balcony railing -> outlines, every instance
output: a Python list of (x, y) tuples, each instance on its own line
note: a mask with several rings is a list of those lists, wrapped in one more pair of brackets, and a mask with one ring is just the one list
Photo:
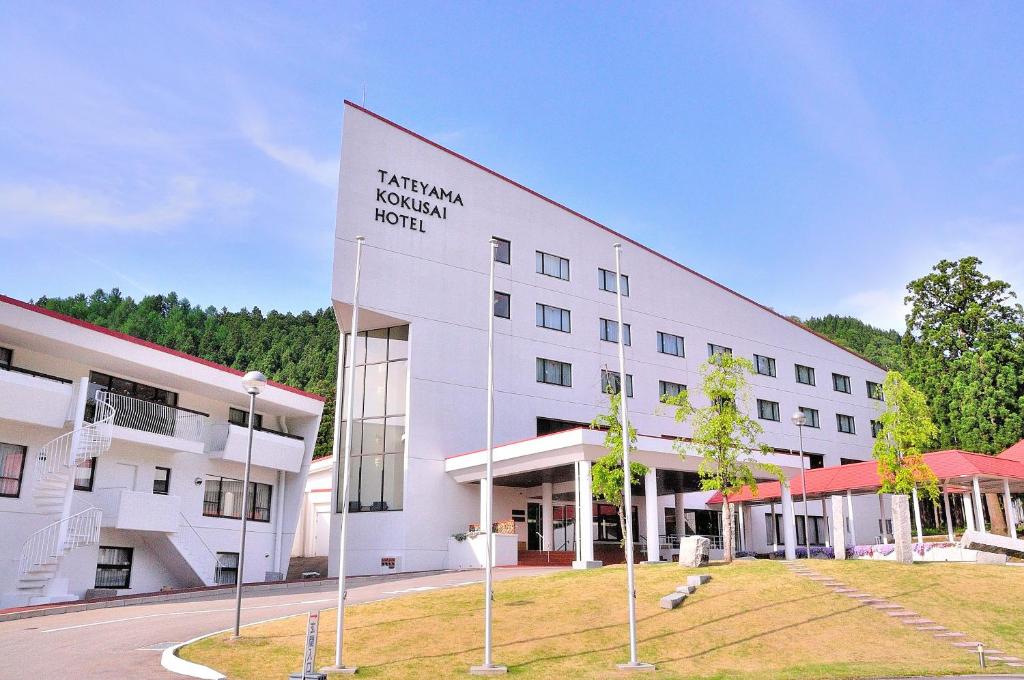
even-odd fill
[(12, 372), (24, 374), (40, 378), (54, 381), (66, 384), (71, 384), (73, 381), (69, 379), (40, 372), (25, 368), (6, 365), (0, 365), (0, 370), (4, 370)]
[(95, 399), (87, 401), (86, 420), (91, 422), (97, 404), (101, 399), (115, 410), (113, 425), (136, 430), (197, 442), (203, 441), (208, 415), (200, 412), (143, 400), (128, 396), (111, 393), (100, 390), (95, 393)]

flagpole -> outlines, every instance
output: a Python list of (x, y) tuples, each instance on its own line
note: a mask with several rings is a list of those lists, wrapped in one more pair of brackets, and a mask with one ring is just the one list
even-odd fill
[[(335, 478), (337, 479), (338, 464), (341, 463), (342, 483), (338, 498), (341, 504), (341, 525), (339, 546), (336, 643), (334, 665), (320, 669), (322, 673), (355, 674), (358, 668), (344, 665), (343, 656), (345, 581), (345, 563), (349, 507), (350, 467), (353, 433), (354, 399), (345, 399), (341, 390), (344, 365), (343, 341), (344, 333), (340, 331), (340, 335), (335, 407), (335, 422), (333, 448), (333, 457), (335, 465)], [(361, 252), (365, 237), (358, 235), (355, 239), (356, 245), (355, 276), (348, 356), (352, 357), (346, 377), (348, 395), (354, 394), (355, 370), (355, 350), (359, 327), (359, 288), (361, 268)], [(339, 461), (340, 410), (337, 406), (343, 402), (345, 411), (345, 439), (343, 460)]]
[(619, 394), (621, 417), (624, 482), (623, 494), (625, 510), (625, 554), (627, 574), (630, 659), (628, 663), (616, 665), (620, 670), (643, 671), (654, 671), (654, 665), (638, 661), (636, 622), (636, 599), (634, 565), (634, 541), (632, 523), (632, 481), (630, 457), (630, 434), (627, 403), (627, 380), (624, 345), (625, 327), (623, 322), (622, 301), (621, 244), (614, 244), (616, 271), (616, 299), (618, 323)]
[(484, 659), (482, 665), (471, 667), (470, 673), (474, 675), (495, 675), (507, 673), (507, 667), (493, 664), (492, 651), (493, 560), (493, 419), (494, 404), (493, 393), (494, 388), (493, 367), (494, 313), (494, 289), (495, 263), (498, 241), (491, 237), (490, 244), (489, 286), (487, 298), (488, 336), (486, 430), (487, 447), (485, 481), (481, 492), (484, 496), (483, 509), (480, 526), (486, 541), (485, 558), (485, 610)]

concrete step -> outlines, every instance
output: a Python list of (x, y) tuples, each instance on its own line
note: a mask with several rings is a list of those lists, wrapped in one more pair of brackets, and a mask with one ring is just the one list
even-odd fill
[(977, 641), (963, 641), (959, 642), (953, 642), (952, 646), (956, 647), (976, 649), (979, 644), (984, 644)]
[(961, 632), (947, 631), (943, 632), (935, 633), (934, 636), (938, 638), (961, 638), (966, 637), (966, 634)]
[(892, 610), (886, 612), (888, 616), (898, 618), (915, 618), (920, 617), (918, 613), (907, 610)]

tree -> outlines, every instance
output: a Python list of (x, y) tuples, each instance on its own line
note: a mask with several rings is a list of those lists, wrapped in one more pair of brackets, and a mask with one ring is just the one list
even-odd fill
[(851, 349), (887, 369), (902, 370), (903, 360), (900, 347), (901, 335), (897, 330), (883, 330), (850, 316), (829, 315), (821, 317), (812, 317), (801, 323), (811, 329), (826, 336), (835, 342)]
[[(955, 261), (942, 260), (925, 276), (909, 283), (905, 300), (911, 307), (902, 344), (907, 367), (907, 379), (924, 393), (937, 427), (934, 444), (943, 448), (960, 448), (986, 453), (997, 453), (1024, 437), (1024, 323), (1024, 312), (1009, 284), (989, 277), (980, 270), (981, 261), (974, 256)], [(1005, 528), (996, 494), (987, 494), (986, 499), (995, 532)]]
[(938, 497), (938, 484), (936, 476), (923, 460), (923, 452), (928, 443), (934, 440), (937, 433), (924, 395), (907, 382), (898, 371), (890, 371), (881, 386), (886, 409), (879, 417), (882, 424), (882, 430), (873, 447), (873, 456), (878, 462), (878, 471), (881, 485), (878, 493), (913, 494), (919, 489), (934, 502)]
[(700, 367), (701, 391), (709, 405), (699, 408), (692, 407), (686, 390), (675, 396), (663, 396), (663, 402), (675, 407), (676, 422), (690, 421), (692, 430), (691, 442), (676, 438), (673, 446), (681, 456), (686, 457), (691, 446), (702, 456), (698, 469), (703, 491), (720, 491), (723, 497), (723, 544), (725, 560), (730, 563), (733, 557), (732, 510), (728, 497), (748, 485), (756, 495), (758, 483), (753, 468), (757, 467), (782, 480), (782, 471), (778, 466), (760, 460), (760, 456), (773, 450), (759, 441), (763, 428), (746, 414), (749, 401), (748, 375), (753, 374), (753, 365), (749, 360), (724, 353), (714, 355)]
[[(627, 513), (623, 502), (625, 473), (623, 463), (623, 427), (619, 418), (621, 411), (621, 393), (608, 391), (609, 405), (607, 411), (596, 416), (591, 423), (591, 428), (605, 430), (604, 446), (609, 451), (592, 465), (592, 491), (595, 498), (617, 507), (624, 547), (626, 534), (626, 521), (631, 521), (632, 509)], [(641, 482), (648, 471), (647, 467), (639, 463), (630, 461), (630, 483), (635, 486)], [(637, 438), (636, 429), (630, 425), (629, 430), (629, 442), (632, 451)]]

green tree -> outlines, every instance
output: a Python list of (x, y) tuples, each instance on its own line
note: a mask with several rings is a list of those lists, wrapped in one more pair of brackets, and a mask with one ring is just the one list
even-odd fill
[(889, 371), (882, 385), (885, 409), (879, 417), (882, 424), (882, 430), (873, 447), (873, 456), (878, 462), (878, 471), (881, 483), (879, 493), (911, 494), (920, 489), (929, 499), (936, 500), (939, 492), (937, 478), (922, 458), (924, 450), (937, 434), (937, 429), (932, 420), (925, 396), (906, 381), (902, 374), (896, 371)]
[(850, 316), (830, 315), (820, 317), (812, 317), (803, 322), (807, 327), (856, 352), (889, 370), (903, 370), (903, 358), (901, 352), (901, 334), (895, 330), (883, 330)]
[[(624, 490), (625, 472), (623, 464), (623, 427), (620, 420), (621, 406), (621, 393), (608, 392), (609, 404), (608, 409), (594, 418), (591, 424), (591, 429), (599, 429), (605, 432), (604, 446), (609, 452), (592, 464), (592, 490), (594, 498), (617, 507), (623, 544), (625, 547), (626, 525), (627, 518), (631, 519), (632, 509), (627, 513), (624, 504)], [(630, 465), (630, 481), (632, 486), (639, 485), (648, 471), (647, 467), (631, 460)], [(637, 437), (636, 429), (630, 424), (629, 431), (629, 441), (631, 451), (635, 449)]]
[(676, 422), (691, 422), (692, 440), (675, 439), (674, 449), (685, 458), (692, 446), (702, 458), (698, 470), (703, 491), (721, 491), (723, 497), (723, 544), (725, 560), (730, 563), (733, 556), (732, 507), (727, 497), (748, 485), (756, 495), (757, 490), (756, 467), (782, 480), (782, 469), (759, 458), (773, 450), (759, 441), (764, 429), (746, 414), (750, 401), (748, 376), (753, 374), (753, 365), (749, 360), (725, 353), (714, 355), (700, 367), (701, 391), (709, 405), (698, 408), (693, 407), (686, 391), (671, 397), (663, 397), (663, 402), (674, 407)]

